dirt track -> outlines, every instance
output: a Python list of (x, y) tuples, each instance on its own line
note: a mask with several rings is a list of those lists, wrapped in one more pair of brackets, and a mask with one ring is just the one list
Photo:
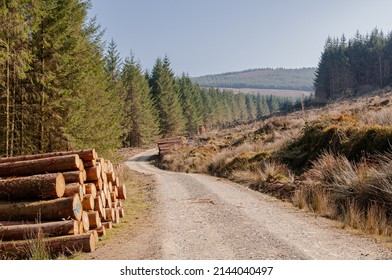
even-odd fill
[(126, 163), (130, 168), (143, 173), (153, 175), (157, 183), (154, 193), (156, 205), (151, 213), (155, 217), (150, 217), (150, 223), (132, 236), (125, 237), (119, 244), (107, 244), (91, 255), (95, 259), (261, 259), (392, 259), (392, 252), (379, 246), (375, 241), (350, 234), (339, 228), (337, 223), (305, 213), (289, 205), (262, 194), (224, 180), (204, 175), (166, 172), (156, 168), (149, 163), (149, 157), (157, 151), (151, 150), (138, 155)]

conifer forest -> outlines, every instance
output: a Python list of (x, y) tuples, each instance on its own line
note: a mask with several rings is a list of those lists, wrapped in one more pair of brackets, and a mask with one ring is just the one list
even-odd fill
[(193, 82), (187, 74), (176, 76), (171, 69), (169, 57), (157, 58), (152, 71), (145, 71), (132, 53), (126, 58), (120, 57), (115, 41), (107, 42), (102, 41), (103, 30), (94, 19), (89, 19), (87, 15), (90, 5), (89, 1), (71, 0), (3, 0), (0, 7), (0, 156), (13, 156), (25, 154), (94, 147), (104, 156), (120, 147), (136, 147), (151, 144), (160, 137), (181, 136), (190, 136), (198, 133), (198, 129), (202, 125), (207, 129), (215, 128), (256, 119), (291, 105), (293, 100), (271, 96), (236, 94), (212, 88), (202, 88)]

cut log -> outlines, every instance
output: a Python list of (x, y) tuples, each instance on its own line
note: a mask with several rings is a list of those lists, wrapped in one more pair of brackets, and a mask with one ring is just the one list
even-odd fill
[(0, 204), (0, 220), (28, 220), (32, 221), (36, 220), (41, 221), (50, 221), (62, 219), (74, 219), (79, 221), (81, 219), (82, 211), (82, 206), (78, 195), (73, 195), (75, 196), (64, 198), (60, 198), (52, 200), (44, 201), (12, 203), (8, 204)]
[(102, 222), (102, 226), (103, 226), (107, 229), (112, 229), (113, 225), (112, 227), (112, 222), (110, 221), (106, 222)]
[(119, 208), (115, 208), (115, 220), (113, 222), (116, 224), (120, 223), (120, 217)]
[(86, 232), (88, 231), (90, 227), (89, 223), (89, 219), (88, 214), (86, 211), (83, 211), (82, 215), (82, 219), (81, 220), (83, 224), (83, 231)]
[(103, 183), (101, 179), (94, 181), (89, 181), (85, 182), (86, 184), (91, 183), (95, 184), (97, 190), (102, 190), (103, 188)]
[(119, 210), (119, 217), (122, 218), (125, 216), (125, 212), (123, 208), (118, 208)]
[(101, 227), (95, 228), (96, 231), (100, 237), (106, 235), (106, 229), (105, 227), (101, 225)]
[(96, 165), (96, 160), (92, 159), (93, 160), (86, 160), (82, 161), (84, 162), (84, 167), (87, 168), (92, 167)]
[(89, 228), (92, 229), (96, 228), (101, 226), (101, 219), (100, 219), (98, 211), (91, 211), (87, 212), (89, 220)]
[(0, 200), (12, 201), (25, 200), (30, 200), (51, 199), (58, 198), (63, 196), (65, 191), (65, 181), (63, 176), (60, 172), (56, 174), (45, 174), (26, 177), (20, 177), (0, 180)]
[(105, 208), (107, 204), (106, 199), (106, 194), (102, 191), (98, 191), (97, 194), (97, 198), (98, 196), (101, 197), (102, 205), (103, 208)]
[(119, 191), (118, 192), (118, 187), (116, 186), (113, 187), (113, 191), (114, 193), (116, 198), (118, 199)]
[(93, 252), (96, 248), (96, 240), (93, 233), (83, 234), (62, 236), (56, 237), (31, 240), (0, 242), (0, 254), (7, 257), (7, 256), (11, 258), (15, 257), (20, 258), (24, 258), (28, 257), (29, 248), (30, 248), (36, 244), (42, 243), (48, 250), (50, 254), (61, 254), (59, 253), (67, 254), (79, 251), (88, 252), (86, 253)]
[(0, 240), (4, 241), (15, 240), (29, 239), (33, 239), (37, 238), (39, 234), (43, 234), (43, 236), (47, 237), (74, 234), (78, 234), (78, 221), (72, 220), (64, 221), (33, 224), (25, 224), (5, 226), (0, 226)]
[(67, 184), (74, 183), (78, 183), (83, 184), (84, 182), (84, 180), (83, 175), (81, 171), (71, 171), (69, 172), (62, 172), (62, 173), (64, 177), (66, 185)]
[(114, 221), (115, 219), (115, 212), (114, 208), (105, 208), (106, 217), (105, 221)]
[(82, 221), (77, 221), (78, 225), (78, 232), (75, 234), (82, 234), (86, 231), (84, 231), (84, 226)]
[(121, 184), (123, 185), (118, 186), (118, 199), (124, 199), (125, 201), (126, 197), (126, 188), (125, 184)]
[(75, 194), (79, 196), (80, 200), (82, 201), (84, 196), (83, 193), (83, 186), (79, 183), (70, 183), (72, 184), (68, 184), (65, 186), (65, 190), (64, 197), (68, 197), (76, 195)]
[(107, 172), (107, 177), (108, 181), (113, 183), (115, 181), (116, 177), (114, 170), (109, 170), (111, 171)]
[(82, 206), (84, 210), (94, 210), (95, 203), (93, 195), (89, 194), (86, 194), (84, 197), (83, 201), (82, 202)]
[(117, 203), (117, 198), (115, 192), (111, 192), (110, 195), (112, 204), (113, 203)]
[(114, 185), (112, 186), (120, 186), (120, 181), (119, 177), (116, 177), (112, 184)]
[(93, 235), (96, 242), (100, 241), (99, 240), (99, 236), (96, 230), (94, 229), (90, 230), (87, 232)]
[(9, 177), (31, 175), (49, 173), (53, 173), (79, 170), (80, 163), (78, 155), (67, 155), (63, 156), (30, 160), (13, 162), (0, 163), (0, 177)]
[(90, 194), (95, 198), (97, 195), (97, 190), (95, 184), (90, 183), (85, 185), (86, 190), (86, 194)]
[(57, 152), (40, 154), (32, 155), (21, 156), (4, 158), (0, 158), (0, 163), (14, 162), (30, 160), (46, 158), (63, 156), (68, 155), (72, 155), (76, 154), (84, 161), (92, 160), (97, 158), (97, 155), (95, 149), (87, 149), (89, 150), (69, 151)]
[(86, 175), (87, 173), (86, 181), (96, 181), (100, 179), (101, 179), (101, 171), (99, 167), (95, 166), (86, 169)]
[(113, 190), (113, 186), (112, 182), (108, 182), (108, 187), (107, 191), (110, 192), (114, 191)]

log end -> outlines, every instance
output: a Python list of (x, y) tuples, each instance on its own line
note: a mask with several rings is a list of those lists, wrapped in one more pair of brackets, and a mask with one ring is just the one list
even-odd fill
[(60, 198), (64, 196), (66, 187), (64, 175), (60, 173), (57, 173), (56, 180), (56, 196)]
[(79, 195), (75, 194), (73, 198), (73, 202), (72, 206), (73, 208), (74, 218), (78, 221), (80, 221), (82, 217), (82, 211), (83, 213), (82, 205), (80, 200)]

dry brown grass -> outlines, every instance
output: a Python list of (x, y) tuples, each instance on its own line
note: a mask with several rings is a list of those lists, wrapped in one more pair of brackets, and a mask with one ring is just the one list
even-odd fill
[[(389, 221), (392, 217), (392, 155), (386, 152), (391, 146), (389, 142), (392, 137), (392, 91), (380, 91), (352, 100), (341, 100), (321, 108), (303, 110), (284, 116), (276, 116), (262, 121), (221, 130), (212, 131), (202, 138), (164, 157), (164, 162), (169, 169), (176, 171), (208, 173), (216, 176), (225, 177), (259, 191), (271, 194), (277, 197), (291, 200), (297, 207), (320, 214), (327, 217), (340, 220), (348, 227), (358, 229), (368, 233), (389, 235), (391, 231)], [(294, 170), (297, 177), (293, 175)]]

